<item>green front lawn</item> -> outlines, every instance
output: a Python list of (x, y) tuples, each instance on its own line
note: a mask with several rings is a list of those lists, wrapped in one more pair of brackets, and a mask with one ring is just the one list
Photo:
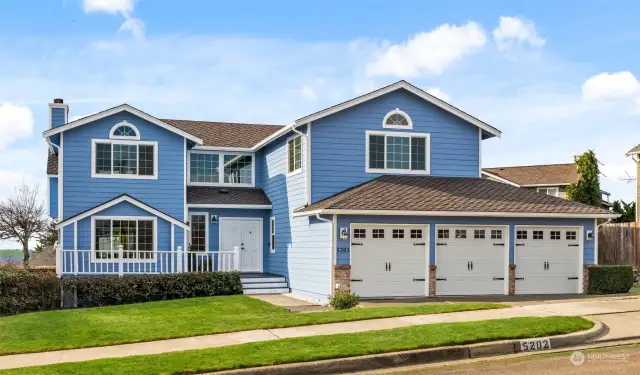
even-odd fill
[(247, 330), (297, 326), (388, 317), (500, 308), (509, 307), (501, 304), (475, 303), (447, 304), (441, 303), (356, 309), (313, 313), (292, 313), (282, 308), (242, 295), (187, 299), (85, 309), (38, 312), (0, 318), (0, 354), (36, 352), (137, 342)]
[(389, 352), (499, 340), (538, 337), (562, 334), (588, 329), (593, 326), (593, 322), (577, 317), (547, 317), (543, 318), (518, 318), (473, 322), (434, 324), (387, 330), (360, 333), (307, 337), (247, 344), (210, 349), (179, 352), (156, 355), (110, 359), (1, 371), (1, 375), (81, 375), (90, 374), (94, 375), (131, 374), (138, 375), (198, 373), (223, 370), (347, 357)]

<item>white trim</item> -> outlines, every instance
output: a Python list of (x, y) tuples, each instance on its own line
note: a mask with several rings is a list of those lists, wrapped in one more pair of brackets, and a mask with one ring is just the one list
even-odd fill
[(60, 145), (58, 148), (58, 209), (58, 222), (62, 222), (64, 218), (63, 204), (64, 176), (64, 171), (63, 167), (64, 155), (63, 147), (64, 141), (64, 132), (60, 136)]
[(201, 145), (205, 142), (203, 140), (162, 121), (142, 111), (127, 104), (123, 104), (116, 107), (91, 115), (82, 118), (59, 127), (54, 128), (43, 132), (43, 137), (48, 137), (86, 124), (124, 111), (128, 112), (143, 119), (192, 141)]
[(275, 241), (277, 236), (276, 235), (276, 220), (275, 216), (270, 216), (269, 227), (269, 249), (271, 254), (275, 253), (276, 251)]
[[(583, 294), (583, 281), (584, 259), (584, 226), (566, 225), (514, 225), (514, 264), (516, 264), (517, 254), (517, 247), (515, 243), (517, 240), (516, 236), (517, 234), (518, 228), (565, 228), (574, 229), (578, 232), (579, 248), (578, 271), (578, 294)], [(518, 295), (517, 288), (516, 289), (516, 295)], [(517, 265), (516, 267), (516, 273), (517, 271)]]
[[(285, 173), (286, 177), (293, 176), (303, 172), (303, 166), (304, 162), (303, 158), (304, 152), (303, 136), (299, 134), (295, 134), (290, 136), (286, 139), (285, 146), (286, 144), (285, 151)], [(295, 146), (295, 139), (300, 137), (300, 168), (296, 169), (292, 171), (289, 171), (289, 142), (294, 140), (294, 148)], [(295, 159), (294, 161), (294, 167), (295, 165)]]
[(599, 260), (598, 257), (599, 253), (598, 240), (598, 228), (597, 219), (594, 219), (594, 230), (593, 228), (594, 234), (594, 264), (597, 265), (599, 264)]
[[(123, 120), (112, 127), (109, 134), (109, 139), (126, 140), (140, 140), (140, 133), (137, 127), (134, 125), (130, 123), (125, 120)], [(117, 129), (122, 126), (127, 126), (131, 128), (135, 131), (136, 135), (134, 136), (115, 136), (114, 134)]]
[[(382, 131), (367, 130), (365, 133), (365, 173), (372, 173), (382, 174), (387, 173), (397, 174), (416, 175), (430, 175), (430, 153), (431, 149), (430, 142), (430, 133), (414, 133), (404, 132)], [(386, 168), (387, 156), (387, 136), (400, 137), (406, 137), (411, 139), (412, 137), (421, 138), (425, 138), (425, 170), (397, 169), (390, 169)], [(369, 167), (369, 140), (371, 135), (384, 136), (385, 138), (384, 154), (385, 156), (384, 160), (385, 168), (381, 169), (374, 169)], [(411, 149), (408, 155), (410, 155), (410, 159), (409, 163), (411, 168)]]
[(339, 209), (322, 209), (305, 212), (293, 213), (292, 217), (301, 217), (319, 214), (357, 215), (405, 216), (435, 216), (458, 217), (509, 217), (532, 218), (616, 218), (620, 216), (619, 214), (582, 214), (560, 213), (538, 213), (516, 212), (483, 212), (449, 211), (414, 211), (392, 210), (361, 210)]
[[(545, 194), (546, 195), (555, 196), (553, 197), (558, 197), (559, 193), (559, 187), (549, 186), (551, 187), (540, 187), (536, 189), (536, 192)], [(548, 194), (549, 192), (549, 190), (555, 190), (555, 194)], [(544, 192), (542, 191), (540, 190), (544, 190)]]
[(224, 221), (258, 221), (260, 230), (259, 231), (259, 250), (258, 248), (259, 265), (258, 269), (254, 271), (242, 271), (242, 255), (238, 253), (238, 265), (237, 265), (241, 272), (263, 272), (264, 268), (263, 255), (264, 248), (263, 233), (263, 219), (259, 217), (219, 217), (219, 239), (218, 250), (222, 251), (222, 225)]
[(334, 270), (337, 260), (337, 229), (338, 231), (337, 215), (332, 215), (332, 220), (331, 229), (332, 233), (331, 236), (332, 242), (330, 262), (330, 272), (331, 276), (330, 287), (329, 295), (334, 295), (335, 287)]
[[(189, 219), (190, 227), (193, 223), (192, 216), (204, 216), (205, 218), (204, 222), (205, 226), (205, 252), (210, 252), (209, 241), (209, 213), (205, 211), (203, 212), (191, 212), (189, 215)], [(191, 229), (189, 235), (189, 240), (188, 242), (189, 246), (186, 250), (191, 251), (192, 239), (193, 232)]]
[[(158, 164), (159, 146), (157, 141), (119, 140), (92, 139), (91, 168), (91, 178), (98, 178), (123, 179), (158, 180), (158, 174), (159, 176)], [(149, 146), (153, 146), (154, 152), (154, 175), (141, 175), (137, 174), (133, 175), (125, 174), (113, 174), (113, 167), (114, 159), (113, 155), (114, 151), (112, 146), (116, 144), (133, 145), (139, 146), (142, 145)], [(111, 174), (100, 174), (96, 173), (96, 146), (98, 143), (103, 144), (111, 144)], [(136, 153), (137, 163), (136, 168), (139, 173), (139, 166), (140, 168), (139, 155), (139, 150), (137, 149)]]
[(186, 206), (189, 208), (222, 208), (243, 209), (272, 209), (272, 205), (264, 205), (242, 204), (187, 204)]
[(68, 123), (68, 119), (69, 105), (64, 103), (50, 103), (48, 104), (49, 108), (49, 129), (53, 129), (52, 122), (52, 109), (55, 108), (60, 108), (65, 109), (64, 114), (64, 124)]
[[(396, 227), (411, 227), (424, 228), (425, 249), (426, 253), (425, 260), (425, 285), (424, 296), (429, 296), (429, 288), (430, 266), (431, 261), (430, 256), (431, 241), (430, 238), (430, 230), (431, 224), (418, 223), (414, 224), (406, 223), (407, 224), (374, 223), (369, 223), (349, 222), (349, 243), (351, 243), (351, 239), (353, 239), (353, 233), (354, 227), (369, 227), (373, 226)], [(349, 246), (349, 265), (352, 265), (352, 256), (353, 250), (351, 246)], [(435, 265), (435, 258), (434, 263)], [(437, 297), (437, 290), (436, 295)]]
[(47, 177), (47, 182), (46, 201), (45, 214), (46, 216), (50, 216), (51, 212), (51, 200), (50, 196), (51, 184), (51, 178), (48, 174)]
[[(215, 151), (198, 149), (198, 151), (189, 150), (187, 153), (187, 163), (185, 168), (186, 172), (186, 186), (203, 186), (236, 187), (255, 187), (256, 161), (256, 157), (255, 153), (249, 152), (225, 151)], [(207, 182), (191, 182), (191, 176), (190, 172), (191, 158), (191, 154), (207, 154), (218, 155), (218, 182), (213, 183)], [(224, 183), (224, 155), (245, 156), (251, 156), (251, 184), (239, 183)]]
[(171, 234), (170, 238), (171, 244), (171, 250), (172, 252), (175, 251), (175, 225), (173, 224), (171, 224)]
[(554, 183), (552, 184), (534, 184), (520, 185), (523, 187), (547, 187), (564, 186), (568, 186), (572, 184), (568, 183)]
[[(112, 259), (99, 259), (95, 256), (97, 249), (95, 242), (95, 224), (96, 220), (110, 220), (111, 222), (110, 229), (111, 227), (111, 237), (113, 240), (113, 220), (134, 221), (153, 221), (153, 244), (152, 248), (153, 256), (153, 262), (157, 261), (158, 247), (158, 243), (157, 216), (92, 216), (91, 221), (91, 262), (96, 263), (112, 263), (117, 262), (121, 259), (116, 260)], [(148, 263), (150, 259), (127, 259), (125, 263)], [(139, 244), (136, 238), (136, 252), (140, 251), (137, 248)], [(136, 222), (136, 237), (138, 236), (138, 225)], [(77, 226), (77, 221), (73, 224)], [(113, 249), (113, 251), (118, 251), (117, 249)]]
[(123, 202), (128, 202), (148, 212), (169, 222), (177, 225), (184, 229), (189, 230), (189, 226), (186, 224), (152, 207), (129, 196), (125, 195), (112, 200), (78, 215), (63, 221), (57, 224), (55, 228), (61, 228), (71, 223), (84, 219), (110, 207), (111, 207)]
[(272, 141), (276, 139), (290, 131), (296, 126), (296, 122), (294, 122), (290, 124), (286, 126), (285, 126), (276, 132), (259, 142), (251, 148), (252, 151), (256, 151), (268, 144)]
[[(189, 167), (188, 163), (187, 152), (187, 140), (185, 137), (184, 141), (183, 166), (183, 183), (184, 181), (183, 190), (183, 221), (187, 222), (188, 218), (187, 195), (187, 168)], [(188, 250), (188, 236), (190, 236), (190, 230), (183, 230), (183, 250)]]
[(334, 106), (299, 119), (295, 123), (300, 124), (315, 121), (319, 119), (344, 110), (365, 102), (387, 94), (400, 89), (404, 89), (437, 106), (449, 112), (499, 138), (502, 134), (499, 130), (451, 105), (404, 81), (400, 81), (393, 84), (353, 99), (347, 101), (341, 104)]
[[(413, 123), (411, 118), (407, 113), (403, 111), (398, 108), (395, 108), (397, 109), (391, 111), (386, 114), (382, 122), (382, 124), (383, 128), (396, 129), (413, 129)], [(407, 120), (408, 124), (409, 125), (387, 125), (386, 122), (388, 118), (394, 114), (398, 114), (402, 116)]]
[(481, 179), (482, 175), (482, 129), (479, 128), (478, 131), (479, 135), (478, 150), (478, 156), (479, 172), (479, 176)]
[(511, 181), (504, 178), (500, 177), (496, 175), (485, 171), (481, 171), (481, 174), (489, 177), (503, 183), (517, 187), (521, 187), (521, 186)]
[(307, 125), (306, 147), (306, 158), (305, 162), (306, 170), (306, 179), (305, 183), (306, 199), (306, 204), (311, 204), (311, 172), (311, 121)]
[[(455, 227), (470, 227), (499, 228), (503, 231), (502, 238), (505, 242), (504, 257), (505, 257), (503, 290), (504, 295), (509, 295), (509, 280), (510, 250), (510, 224), (499, 224), (495, 225), (487, 224), (476, 225), (470, 224), (435, 224), (435, 230), (434, 237), (436, 245), (434, 254), (437, 255), (438, 230), (440, 226)], [(437, 267), (437, 259), (434, 259), (434, 263)], [(489, 240), (491, 235), (489, 231)], [(438, 295), (436, 288), (436, 296)]]

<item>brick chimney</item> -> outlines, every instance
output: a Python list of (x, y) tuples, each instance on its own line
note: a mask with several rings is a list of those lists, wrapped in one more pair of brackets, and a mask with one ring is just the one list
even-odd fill
[(64, 104), (64, 100), (60, 98), (54, 98), (52, 103), (49, 104), (49, 110), (50, 128), (60, 127), (68, 122), (68, 116), (69, 108), (68, 104)]

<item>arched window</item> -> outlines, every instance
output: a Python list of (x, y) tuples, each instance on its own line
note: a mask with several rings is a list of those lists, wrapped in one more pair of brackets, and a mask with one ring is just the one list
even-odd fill
[(384, 118), (383, 123), (383, 128), (404, 129), (412, 129), (413, 127), (412, 121), (410, 117), (404, 112), (398, 109), (395, 109), (387, 114)]
[(125, 139), (140, 140), (140, 134), (138, 130), (134, 125), (129, 123), (125, 120), (113, 126), (110, 132), (110, 139)]

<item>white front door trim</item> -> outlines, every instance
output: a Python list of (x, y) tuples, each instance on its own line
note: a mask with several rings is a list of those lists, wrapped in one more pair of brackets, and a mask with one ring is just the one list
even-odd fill
[[(234, 221), (251, 221), (258, 222), (259, 226), (258, 243), (259, 243), (258, 250), (258, 262), (259, 266), (257, 270), (253, 270), (250, 272), (263, 272), (263, 250), (264, 245), (263, 238), (263, 219), (259, 217), (219, 217), (219, 243), (218, 247), (219, 251), (222, 251), (222, 239), (223, 227), (225, 222)], [(242, 254), (237, 254), (237, 258), (240, 263), (240, 268), (242, 268)], [(240, 269), (241, 272), (245, 270)]]
[[(576, 229), (578, 233), (579, 247), (578, 272), (578, 293), (581, 294), (584, 292), (583, 289), (584, 247), (584, 232), (583, 234), (584, 226), (550, 225), (514, 225), (514, 264), (516, 264), (516, 273), (517, 271), (517, 266), (516, 262), (517, 258), (517, 246), (515, 246), (515, 242), (517, 242), (517, 232), (518, 228), (563, 228)], [(518, 294), (518, 291), (516, 287), (516, 294)], [(597, 227), (595, 230), (597, 231)]]

